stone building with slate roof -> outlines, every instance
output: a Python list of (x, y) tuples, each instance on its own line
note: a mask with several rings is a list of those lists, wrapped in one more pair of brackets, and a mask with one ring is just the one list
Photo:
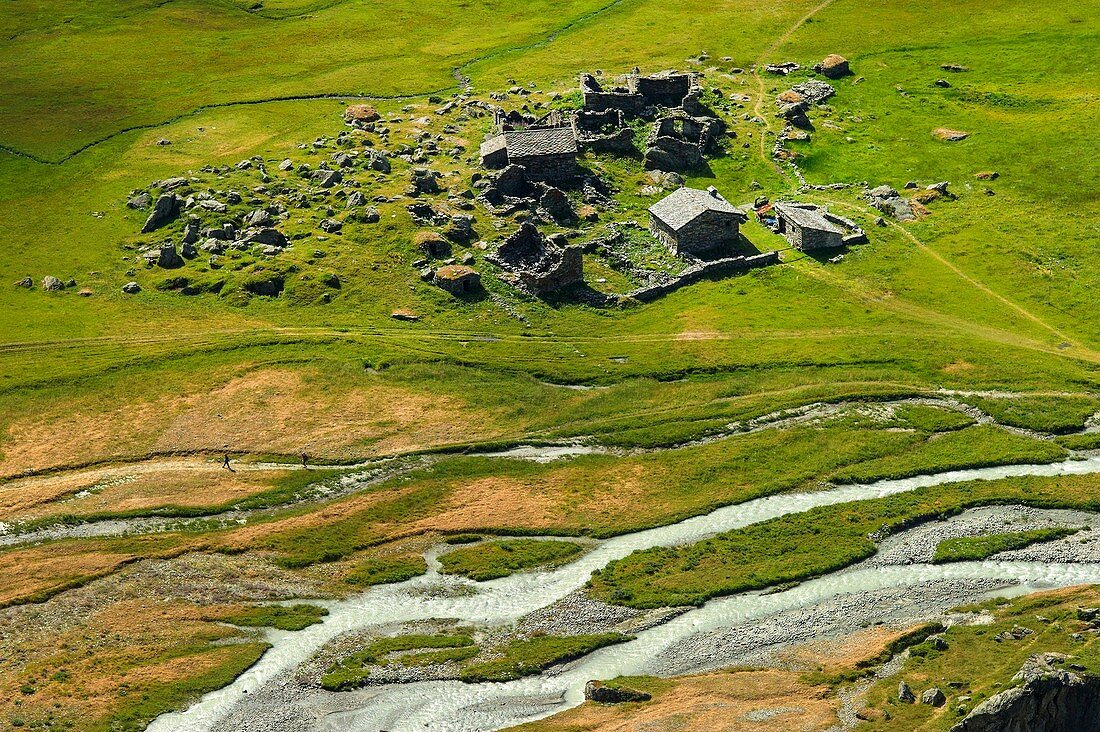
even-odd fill
[(734, 246), (739, 238), (739, 226), (748, 218), (722, 197), (713, 186), (705, 190), (682, 187), (649, 208), (650, 218), (650, 231), (677, 255), (707, 253)]
[(480, 150), (482, 164), (489, 168), (501, 168), (511, 163), (524, 167), (528, 180), (557, 182), (575, 178), (579, 171), (577, 161), (578, 147), (575, 132), (571, 126), (556, 127), (538, 127), (521, 130), (505, 131), (482, 143)]
[(861, 228), (852, 221), (830, 213), (827, 209), (811, 204), (787, 202), (776, 202), (773, 207), (776, 221), (775, 226), (777, 232), (781, 234), (796, 248), (803, 251), (838, 247), (864, 241), (866, 237)]

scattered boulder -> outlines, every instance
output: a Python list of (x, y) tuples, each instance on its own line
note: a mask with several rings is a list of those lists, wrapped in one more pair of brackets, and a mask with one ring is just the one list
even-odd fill
[(905, 681), (901, 681), (899, 684), (897, 696), (899, 701), (903, 703), (912, 704), (916, 702), (916, 697), (910, 686)]
[(285, 282), (282, 276), (275, 275), (250, 280), (242, 286), (245, 291), (255, 295), (274, 297), (278, 296), (283, 290), (285, 286)]
[(330, 219), (326, 218), (321, 221), (319, 225), (322, 231), (331, 234), (339, 233), (342, 229), (342, 222), (334, 219)]
[(370, 206), (365, 206), (347, 215), (349, 218), (362, 223), (376, 223), (380, 221), (380, 214), (377, 208)]
[(59, 291), (65, 288), (62, 281), (56, 277), (47, 274), (41, 281), (41, 289), (44, 291)]
[(945, 79), (939, 79), (934, 82), (934, 85), (940, 88), (951, 88), (952, 85)]
[(933, 687), (924, 691), (921, 696), (921, 703), (924, 704), (936, 707), (940, 707), (946, 702), (946, 698), (943, 692), (939, 688)]
[(652, 698), (650, 694), (627, 687), (619, 686), (610, 686), (601, 681), (594, 680), (587, 682), (585, 688), (585, 700), (605, 704), (612, 704), (647, 701)]
[(127, 199), (127, 205), (129, 208), (139, 210), (147, 208), (152, 201), (152, 196), (147, 192), (143, 191)]
[(473, 218), (468, 215), (456, 215), (451, 217), (450, 221), (443, 232), (443, 236), (450, 241), (461, 244), (467, 244), (475, 239), (477, 235), (473, 228)]
[(175, 246), (170, 242), (166, 242), (161, 245), (156, 263), (159, 267), (167, 269), (173, 269), (183, 266), (184, 261), (177, 252)]
[(342, 172), (335, 170), (319, 169), (311, 174), (310, 178), (322, 188), (330, 188), (343, 180)]
[(397, 309), (390, 314), (393, 319), (410, 322), (415, 322), (420, 320), (420, 316), (411, 310), (403, 309)]
[(165, 192), (174, 190), (189, 185), (190, 182), (188, 178), (184, 177), (175, 177), (161, 180), (153, 186), (158, 187)]
[(440, 172), (425, 168), (416, 168), (411, 171), (411, 191), (414, 195), (439, 193), (442, 189), (439, 183), (441, 176)]
[(345, 206), (347, 209), (363, 206), (366, 202), (366, 197), (360, 191), (356, 191), (348, 196)]
[(783, 62), (785, 63), (773, 64), (767, 64), (765, 67), (765, 72), (785, 76), (801, 68), (799, 64), (795, 62)]
[(15, 287), (20, 287), (24, 288), (29, 289), (33, 288), (33, 280), (29, 275), (13, 283)]
[(269, 227), (273, 222), (273, 218), (270, 212), (265, 209), (255, 209), (247, 214), (243, 220), (243, 225), (248, 228), (257, 227)]
[(280, 171), (289, 171), (293, 169), (294, 165), (292, 160), (290, 158), (282, 160), (278, 167)]
[(178, 197), (173, 193), (165, 193), (158, 197), (151, 212), (141, 230), (141, 233), (149, 233), (161, 227), (177, 217), (179, 212), (180, 204)]
[(1035, 633), (1032, 629), (1017, 625), (1009, 630), (1004, 631), (994, 636), (994, 640), (998, 642), (1013, 640), (1020, 640)]
[(134, 281), (130, 281), (125, 284), (121, 289), (123, 293), (128, 294), (135, 294), (141, 291), (142, 289), (138, 283)]
[(849, 62), (846, 58), (837, 54), (830, 54), (824, 58), (821, 62), (813, 66), (814, 71), (832, 79), (836, 79), (851, 74)]
[(995, 171), (985, 171), (977, 173), (975, 176), (977, 180), (995, 180), (999, 177), (999, 173)]
[(566, 194), (560, 189), (549, 185), (538, 201), (538, 205), (551, 219), (560, 224), (565, 224), (575, 221), (577, 217), (571, 202)]
[(950, 142), (965, 140), (969, 136), (968, 132), (942, 127), (933, 130), (932, 135), (937, 139)]
[(376, 121), (380, 119), (380, 115), (373, 106), (365, 104), (358, 104), (356, 105), (351, 105), (345, 109), (344, 114), (345, 123), (353, 127), (362, 128), (368, 124)]
[(391, 172), (391, 164), (387, 156), (383, 151), (377, 150), (369, 150), (364, 153), (363, 158), (368, 168), (374, 171), (387, 174)]
[(183, 242), (180, 252), (182, 257), (186, 259), (193, 259), (198, 256), (198, 250), (193, 242)]
[(247, 232), (241, 241), (245, 244), (251, 244), (255, 243), (281, 247), (285, 247), (288, 243), (286, 236), (281, 232), (273, 228), (261, 228)]
[(884, 185), (870, 190), (866, 195), (867, 200), (876, 208), (884, 213), (902, 221), (915, 220), (915, 214), (909, 201), (901, 197), (898, 191), (888, 186)]
[(942, 64), (940, 68), (946, 71), (954, 73), (960, 73), (970, 71), (969, 67), (962, 65), (950, 63)]

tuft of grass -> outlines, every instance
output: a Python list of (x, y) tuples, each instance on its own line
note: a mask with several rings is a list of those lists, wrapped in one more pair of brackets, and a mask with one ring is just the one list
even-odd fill
[(939, 543), (932, 559), (933, 563), (941, 563), (982, 560), (1000, 552), (1021, 549), (1033, 544), (1060, 539), (1078, 532), (1077, 528), (1060, 527), (1018, 532), (1011, 532), (971, 537), (962, 537), (946, 539)]
[[(374, 641), (360, 650), (328, 668), (320, 681), (324, 689), (332, 691), (343, 691), (361, 686), (369, 676), (371, 666), (382, 665), (396, 660), (403, 663), (404, 659), (396, 655), (408, 651), (427, 649), (442, 649), (456, 652), (460, 650), (464, 652), (471, 648), (476, 653), (477, 649), (471, 637), (463, 634), (444, 635), (429, 635), (417, 634), (382, 638)], [(413, 665), (425, 665), (425, 654), (413, 654)]]
[(1007, 425), (1055, 434), (1064, 434), (1082, 429), (1086, 420), (1100, 410), (1100, 399), (1084, 396), (990, 398), (968, 397), (966, 402), (987, 413), (999, 422)]
[(283, 630), (298, 631), (321, 621), (330, 612), (325, 608), (307, 604), (296, 604), (291, 606), (273, 605), (266, 605), (250, 608), (242, 612), (221, 617), (220, 620), (236, 625), (246, 627), (271, 627)]
[(516, 572), (537, 567), (557, 566), (564, 563), (581, 552), (583, 548), (574, 542), (530, 539), (515, 539), (494, 541), (455, 550), (441, 556), (440, 561), (444, 573), (461, 575), (477, 581), (485, 581), (507, 576)]
[(895, 418), (905, 425), (926, 432), (943, 432), (961, 429), (974, 424), (974, 420), (967, 415), (963, 413), (922, 404), (902, 404), (894, 410)]
[(460, 677), (464, 682), (503, 682), (539, 673), (549, 667), (577, 659), (602, 647), (631, 640), (630, 636), (617, 633), (603, 633), (571, 636), (538, 636), (527, 639), (515, 640), (498, 650), (500, 657), (466, 666), (461, 672)]
[(418, 555), (410, 555), (401, 557), (371, 558), (357, 564), (353, 570), (343, 578), (346, 583), (362, 587), (401, 582), (423, 574), (427, 571), (427, 564), (423, 557)]

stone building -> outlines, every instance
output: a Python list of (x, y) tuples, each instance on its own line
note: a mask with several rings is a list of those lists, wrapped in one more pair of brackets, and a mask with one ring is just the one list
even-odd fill
[(793, 247), (803, 251), (840, 247), (849, 244), (860, 243), (866, 239), (864, 232), (857, 224), (845, 218), (831, 214), (826, 208), (806, 203), (776, 202), (773, 207), (775, 218), (775, 230), (787, 239)]
[(625, 83), (605, 88), (592, 74), (582, 74), (580, 81), (585, 110), (598, 112), (614, 109), (632, 116), (642, 115), (656, 108), (685, 109), (693, 108), (698, 96), (694, 74), (669, 70), (643, 76), (636, 69), (625, 78)]
[(731, 205), (712, 186), (705, 191), (691, 188), (682, 187), (649, 208), (650, 218), (650, 231), (676, 255), (710, 253), (718, 250), (731, 248), (739, 240), (739, 226), (748, 218)]
[(481, 287), (480, 274), (475, 270), (465, 265), (448, 265), (438, 269), (434, 274), (433, 283), (453, 295), (458, 296), (476, 291)]
[(528, 180), (541, 181), (565, 181), (576, 177), (580, 171), (577, 162), (578, 147), (575, 133), (571, 126), (504, 131), (481, 144), (480, 152), (482, 163), (487, 168), (502, 168), (510, 164), (523, 166)]
[(524, 222), (518, 230), (504, 240), (495, 252), (487, 257), (488, 260), (504, 269), (517, 286), (533, 294), (543, 294), (583, 281), (582, 247), (578, 245), (562, 246), (555, 237), (547, 238), (530, 222)]
[(704, 155), (714, 148), (723, 130), (722, 121), (711, 117), (694, 117), (681, 112), (676, 112), (656, 120), (647, 139), (644, 162), (646, 168), (676, 172), (683, 172), (701, 167), (705, 163)]

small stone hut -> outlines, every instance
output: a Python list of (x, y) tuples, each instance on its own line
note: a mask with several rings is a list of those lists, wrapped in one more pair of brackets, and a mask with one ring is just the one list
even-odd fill
[(448, 265), (437, 269), (434, 275), (433, 283), (453, 295), (458, 296), (475, 291), (481, 287), (480, 274), (475, 270), (465, 265)]
[(705, 190), (682, 187), (649, 208), (651, 232), (677, 255), (705, 253), (732, 246), (739, 240), (739, 226), (748, 218), (726, 201), (713, 186)]
[(480, 150), (482, 164), (488, 168), (501, 168), (511, 164), (522, 165), (529, 180), (558, 182), (575, 178), (578, 172), (577, 161), (578, 147), (575, 133), (571, 125), (561, 127), (533, 128), (503, 132), (482, 143)]
[(864, 232), (853, 222), (830, 213), (824, 208), (811, 204), (783, 202), (776, 202), (773, 208), (776, 219), (776, 231), (781, 234), (796, 248), (803, 251), (838, 247), (851, 243), (858, 243), (865, 240)]

